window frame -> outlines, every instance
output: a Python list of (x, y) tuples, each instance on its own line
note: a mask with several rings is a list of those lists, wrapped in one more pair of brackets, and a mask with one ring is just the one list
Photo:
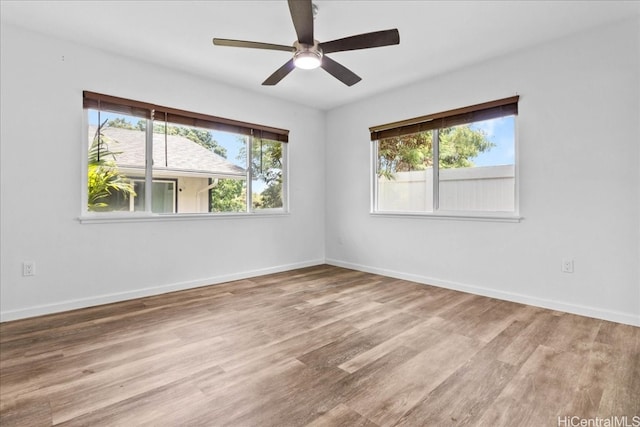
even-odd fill
[[(182, 220), (228, 218), (247, 218), (261, 216), (270, 216), (289, 215), (288, 130), (186, 111), (87, 91), (83, 91), (81, 169), (81, 212), (78, 220), (82, 223), (137, 222), (160, 220)], [(152, 162), (148, 160), (153, 158), (153, 118), (156, 112), (161, 112), (156, 120), (180, 125), (239, 134), (247, 136), (247, 162), (245, 179), (247, 183), (246, 212), (153, 213), (151, 207), (153, 180), (167, 180), (167, 178), (153, 177)], [(88, 190), (87, 186), (88, 172), (88, 150), (87, 137), (89, 126), (88, 109), (100, 109), (103, 100), (109, 108), (101, 110), (140, 117), (147, 122), (145, 137), (145, 176), (134, 178), (145, 182), (145, 211), (109, 211), (99, 212), (89, 211), (87, 207)], [(251, 189), (251, 182), (254, 178), (250, 165), (252, 143), (263, 139), (280, 143), (282, 148), (282, 208), (253, 208)], [(176, 122), (166, 121), (178, 117)], [(178, 187), (176, 183), (176, 198)], [(175, 204), (177, 211), (177, 200)]]
[[(519, 222), (524, 218), (520, 215), (519, 202), (519, 150), (518, 125), (517, 120), (519, 95), (511, 97), (465, 107), (377, 126), (370, 127), (371, 140), (370, 149), (370, 215), (378, 217), (413, 218), (510, 222)], [(437, 135), (439, 130), (461, 124), (469, 124), (494, 118), (514, 116), (514, 202), (513, 211), (504, 212), (500, 211), (444, 210), (439, 209), (439, 193), (440, 189), (439, 168), (439, 139)], [(381, 138), (406, 135), (424, 131), (430, 131), (434, 132), (432, 153), (434, 161), (433, 176), (433, 211), (411, 211), (407, 210), (389, 211), (379, 210), (378, 147)]]

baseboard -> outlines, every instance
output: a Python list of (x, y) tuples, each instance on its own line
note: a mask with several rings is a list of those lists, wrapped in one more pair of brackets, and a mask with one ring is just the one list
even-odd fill
[(93, 297), (70, 300), (56, 303), (0, 312), (0, 322), (15, 320), (55, 313), (95, 306), (166, 293), (240, 280), (302, 268), (325, 264), (324, 259), (313, 260), (242, 272), (189, 281), (144, 288), (130, 291), (103, 295)]
[(117, 302), (165, 293), (234, 281), (318, 265), (325, 264), (396, 278), (489, 297), (596, 318), (640, 327), (640, 316), (631, 314), (560, 302), (519, 294), (500, 291), (488, 288), (454, 282), (423, 276), (347, 262), (334, 259), (318, 259), (303, 262), (295, 263), (196, 280), (139, 289), (131, 291), (65, 301), (56, 303), (0, 312), (0, 322), (15, 320)]
[(614, 311), (579, 305), (560, 302), (521, 294), (505, 292), (477, 286), (459, 283), (413, 274), (363, 265), (332, 259), (326, 259), (326, 264), (351, 269), (414, 282), (422, 284), (426, 284), (483, 296), (544, 308), (615, 322), (635, 326), (640, 326), (640, 315)]

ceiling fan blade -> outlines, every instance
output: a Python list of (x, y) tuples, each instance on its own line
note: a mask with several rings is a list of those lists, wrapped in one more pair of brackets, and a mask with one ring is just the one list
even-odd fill
[(321, 67), (330, 74), (348, 86), (352, 86), (361, 80), (361, 77), (360, 77), (342, 65), (337, 62), (326, 56), (323, 56), (322, 61)]
[(356, 35), (319, 44), (319, 47), (322, 49), (323, 53), (329, 53), (352, 50), (364, 49), (399, 44), (400, 41), (398, 29), (392, 29)]
[(298, 39), (299, 43), (310, 45), (314, 45), (314, 33), (312, 4), (312, 0), (288, 0), (288, 3), (292, 19)]
[(219, 46), (225, 46), (247, 48), (251, 48), (271, 50), (275, 50), (291, 52), (295, 51), (295, 48), (293, 46), (289, 46), (258, 42), (237, 40), (215, 38), (213, 40), (213, 44)]
[(281, 67), (277, 70), (261, 84), (269, 86), (275, 85), (279, 82), (292, 71), (295, 67), (294, 63), (292, 58)]

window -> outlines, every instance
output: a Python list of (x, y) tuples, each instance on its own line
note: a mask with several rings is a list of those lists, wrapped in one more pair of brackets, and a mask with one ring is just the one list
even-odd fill
[[(133, 186), (133, 192), (129, 194), (119, 191), (113, 191), (104, 201), (107, 206), (113, 211), (120, 211), (139, 212), (145, 210), (145, 182), (144, 177), (130, 177), (130, 182)], [(177, 180), (153, 180), (152, 185), (152, 213), (177, 213), (177, 197), (176, 188)]]
[(518, 96), (370, 128), (374, 157), (373, 212), (447, 215), (512, 216), (517, 213), (516, 182), (515, 118)]
[(84, 91), (84, 105), (88, 120), (87, 190), (86, 212), (144, 212), (152, 214), (217, 213), (245, 213), (273, 211), (286, 211), (285, 166), (288, 131), (195, 113)]

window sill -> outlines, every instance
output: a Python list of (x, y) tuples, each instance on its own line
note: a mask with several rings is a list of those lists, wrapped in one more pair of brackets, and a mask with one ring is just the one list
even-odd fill
[(487, 213), (472, 213), (442, 212), (435, 213), (427, 212), (370, 212), (371, 216), (378, 217), (401, 218), (416, 218), (442, 220), (478, 221), (503, 222), (510, 222), (515, 223), (523, 221), (523, 217), (515, 214)]
[(265, 211), (250, 213), (203, 213), (165, 214), (127, 213), (115, 214), (111, 213), (97, 214), (86, 214), (78, 217), (78, 221), (83, 224), (116, 223), (139, 222), (176, 221), (216, 220), (221, 219), (239, 219), (289, 216), (289, 212), (281, 210), (265, 210)]

